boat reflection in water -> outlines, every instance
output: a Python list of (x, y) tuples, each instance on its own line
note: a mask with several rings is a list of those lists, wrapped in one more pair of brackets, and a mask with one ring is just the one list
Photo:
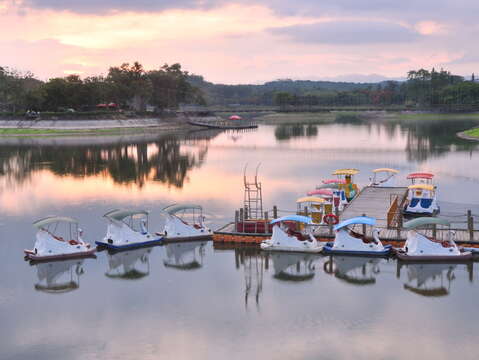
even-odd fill
[(58, 294), (70, 292), (79, 288), (80, 284), (80, 277), (84, 272), (82, 265), (83, 265), (84, 259), (79, 260), (77, 259), (72, 259), (70, 260), (45, 262), (34, 264), (37, 269), (38, 282), (34, 286), (35, 290), (47, 293)]
[(137, 280), (145, 277), (149, 275), (150, 271), (149, 256), (153, 248), (149, 247), (150, 248), (140, 248), (133, 250), (124, 251), (115, 253), (109, 252), (108, 257), (109, 270), (104, 274), (109, 278), (127, 280)]
[(337, 278), (346, 282), (347, 283), (360, 286), (365, 285), (371, 285), (376, 283), (376, 277), (380, 272), (379, 264), (385, 260), (381, 258), (350, 256), (331, 256), (324, 264), (324, 271), (328, 274), (334, 275)]
[(317, 256), (310, 254), (288, 253), (273, 253), (270, 254), (273, 265), (275, 279), (286, 281), (299, 282), (312, 279), (315, 275), (315, 267), (314, 263), (317, 258)]
[[(401, 262), (397, 262), (397, 278), (400, 279), (401, 270), (403, 266), (406, 268), (406, 272), (407, 282), (403, 284), (403, 288), (416, 294), (427, 297), (440, 297), (449, 295), (451, 288), (451, 284), (456, 278), (455, 271), (457, 268), (458, 264), (436, 263), (421, 263), (405, 264)], [(472, 263), (466, 266), (469, 275), (469, 279), (472, 283)]]
[(176, 243), (170, 243), (165, 245), (167, 258), (163, 262), (165, 267), (181, 270), (193, 270), (201, 268), (203, 264), (203, 260), (205, 252), (205, 248), (206, 242), (180, 242)]

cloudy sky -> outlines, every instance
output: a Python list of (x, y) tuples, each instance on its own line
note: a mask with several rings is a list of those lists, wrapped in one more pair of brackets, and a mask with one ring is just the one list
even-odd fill
[(468, 76), (473, 72), (479, 73), (479, 49), (476, 40), (479, 36), (479, 0), (471, 0), (214, 0), (0, 0), (0, 65), (33, 72), (41, 79), (75, 73), (84, 76), (107, 72), (108, 66), (138, 60), (149, 70), (166, 63), (180, 62), (187, 71), (202, 75), (209, 81), (227, 83), (258, 83), (279, 78), (361, 80), (404, 77), (408, 69), (443, 67), (455, 73)]

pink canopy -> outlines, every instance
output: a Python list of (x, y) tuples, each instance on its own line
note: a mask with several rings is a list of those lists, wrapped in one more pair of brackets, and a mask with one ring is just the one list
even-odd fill
[(434, 176), (434, 174), (430, 173), (412, 173), (407, 176), (407, 179), (432, 179)]
[(318, 195), (326, 197), (331, 197), (333, 196), (333, 192), (332, 190), (324, 189), (315, 189), (317, 190), (313, 190), (307, 193), (308, 196), (313, 196)]
[(328, 179), (326, 180), (322, 180), (322, 183), (325, 184), (344, 184), (346, 183), (344, 179)]
[(236, 115), (233, 115), (228, 118), (231, 120), (241, 120), (242, 118), (240, 116)]

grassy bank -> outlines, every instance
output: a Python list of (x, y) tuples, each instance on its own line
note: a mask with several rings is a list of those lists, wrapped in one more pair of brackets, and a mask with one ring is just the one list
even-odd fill
[(477, 138), (479, 141), (479, 128), (473, 128), (475, 129), (471, 129), (464, 132), (465, 135)]

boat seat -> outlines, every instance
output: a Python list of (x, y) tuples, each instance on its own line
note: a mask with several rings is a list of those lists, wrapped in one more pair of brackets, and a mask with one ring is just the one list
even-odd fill
[(72, 239), (72, 241), (71, 239), (68, 243), (71, 245), (76, 245), (81, 244), (77, 241)]
[(300, 232), (289, 229), (287, 231), (287, 235), (296, 237), (299, 241), (305, 241), (310, 239), (306, 237)]
[(412, 198), (409, 205), (411, 207), (416, 207), (420, 200), (419, 198)]
[(199, 224), (195, 224), (192, 226), (196, 229), (201, 229), (202, 228)]
[(427, 210), (427, 208), (431, 207), (432, 203), (432, 200), (434, 199), (421, 199), (421, 206), (422, 208), (426, 208)]

